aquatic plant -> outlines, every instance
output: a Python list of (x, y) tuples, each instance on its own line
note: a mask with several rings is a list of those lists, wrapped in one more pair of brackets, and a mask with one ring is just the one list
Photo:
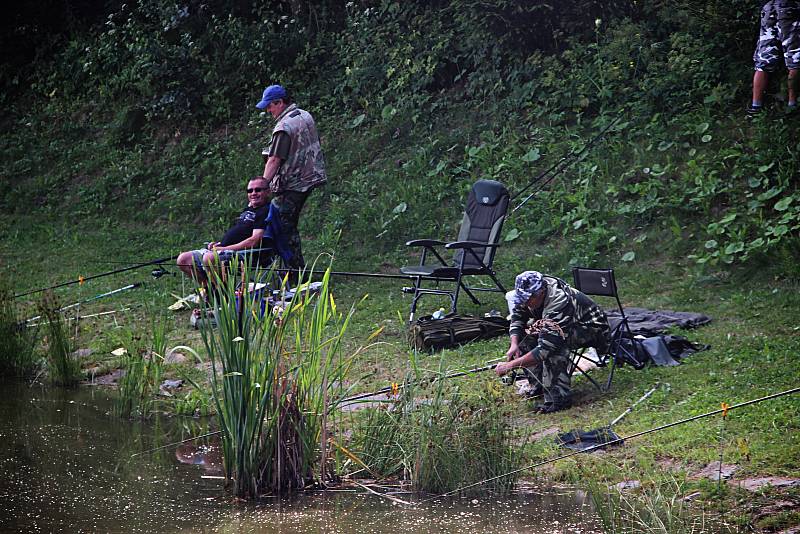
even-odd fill
[(58, 300), (52, 292), (48, 290), (43, 296), (38, 303), (39, 314), (44, 324), (46, 334), (44, 339), (46, 348), (45, 355), (49, 380), (54, 384), (66, 386), (75, 386), (82, 377), (81, 364), (74, 354), (75, 348), (75, 342), (70, 333)]
[(127, 418), (132, 416), (149, 417), (156, 400), (155, 396), (158, 392), (163, 372), (163, 363), (167, 345), (167, 323), (166, 316), (156, 315), (150, 326), (150, 336), (149, 340), (144, 341), (130, 330), (123, 330), (123, 345), (126, 350), (123, 361), (124, 375), (120, 380), (118, 397), (115, 404), (115, 411), (118, 416)]
[[(518, 456), (513, 453), (511, 440), (512, 436), (507, 417), (499, 409), (491, 386), (487, 386), (475, 393), (468, 394), (440, 379), (445, 373), (441, 371), (427, 382), (428, 386), (420, 386), (419, 375), (409, 374), (403, 387), (398, 387), (395, 401), (383, 408), (370, 411), (354, 430), (354, 448), (371, 473), (386, 476), (399, 475), (411, 480), (415, 491), (430, 493), (445, 493), (513, 471), (518, 465)], [(517, 477), (512, 475), (458, 492), (464, 495), (491, 492), (505, 495), (512, 489)], [(424, 394), (428, 399), (420, 400)]]
[(222, 443), (226, 478), (237, 497), (253, 498), (266, 492), (283, 494), (304, 488), (313, 481), (322, 482), (327, 478), (328, 419), (333, 414), (341, 395), (334, 395), (344, 379), (351, 359), (340, 357), (340, 343), (353, 311), (343, 315), (338, 313), (329, 286), (330, 270), (326, 271), (318, 293), (296, 292), (291, 299), (263, 314), (260, 295), (250, 293), (249, 270), (243, 265), (240, 270), (215, 279), (219, 288), (213, 292), (212, 302), (218, 328), (201, 327), (203, 340), (212, 363), (212, 390), (220, 427), (223, 432)]
[[(673, 478), (665, 482), (654, 481), (644, 485), (643, 490), (635, 493), (622, 491), (614, 487), (608, 488), (593, 484), (590, 489), (592, 500), (605, 532), (613, 533), (686, 534), (708, 531), (709, 526), (706, 514), (693, 512), (683, 495), (682, 484)], [(717, 525), (713, 530), (722, 532), (726, 531), (723, 525)]]
[(22, 318), (14, 299), (12, 290), (9, 286), (5, 277), (0, 277), (0, 377), (25, 377), (31, 375), (37, 366), (37, 358), (35, 354), (35, 348), (39, 331), (38, 327), (28, 327)]

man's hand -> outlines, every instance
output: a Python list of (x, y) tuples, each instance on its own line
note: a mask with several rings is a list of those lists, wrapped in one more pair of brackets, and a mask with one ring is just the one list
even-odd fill
[(520, 355), (520, 350), (518, 345), (515, 340), (512, 340), (510, 347), (506, 354), (506, 361), (509, 362), (519, 357)]
[(495, 372), (498, 376), (502, 376), (509, 372), (512, 368), (511, 362), (510, 361), (508, 362), (504, 362), (500, 363), (496, 366), (494, 370)]

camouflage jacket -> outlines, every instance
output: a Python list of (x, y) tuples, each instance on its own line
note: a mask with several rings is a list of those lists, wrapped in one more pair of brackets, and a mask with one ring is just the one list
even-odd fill
[(541, 308), (532, 311), (525, 305), (515, 306), (512, 312), (509, 333), (517, 336), (520, 341), (525, 337), (525, 330), (530, 320), (546, 319), (555, 322), (566, 337), (566, 340), (555, 327), (544, 326), (538, 337), (539, 355), (544, 359), (552, 353), (562, 352), (564, 348), (573, 349), (589, 346), (597, 347), (601, 351), (605, 349), (610, 330), (606, 316), (602, 309), (587, 296), (556, 277), (545, 276), (543, 280), (546, 286), (546, 295)]
[(273, 138), (279, 132), (285, 132), (291, 140), (291, 144), (287, 158), (282, 163), (276, 177), (278, 187), (276, 192), (293, 191), (305, 192), (314, 187), (321, 185), (327, 181), (324, 158), (314, 119), (309, 113), (292, 104), (286, 108), (278, 118), (272, 133)]

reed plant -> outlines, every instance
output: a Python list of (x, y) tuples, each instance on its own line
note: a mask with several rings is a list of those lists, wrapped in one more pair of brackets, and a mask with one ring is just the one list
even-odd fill
[(604, 532), (619, 534), (641, 533), (652, 534), (689, 534), (712, 531), (717, 532), (728, 532), (727, 526), (721, 524), (712, 525), (706, 513), (693, 511), (683, 496), (684, 492), (681, 483), (673, 478), (666, 481), (653, 481), (645, 485), (640, 492), (625, 492), (615, 488), (606, 488), (594, 483), (590, 488), (590, 493)]
[(325, 271), (319, 293), (296, 292), (290, 300), (262, 314), (262, 297), (250, 291), (248, 268), (242, 264), (238, 270), (215, 278), (217, 289), (213, 293), (212, 304), (218, 327), (201, 327), (203, 340), (212, 363), (212, 391), (220, 427), (223, 432), (222, 444), (226, 479), (238, 497), (253, 498), (265, 493), (284, 494), (301, 489), (314, 482), (324, 482), (328, 477), (328, 431), (341, 396), (340, 389), (352, 359), (340, 356), (341, 341), (353, 311), (340, 315), (330, 290), (330, 270)]
[(123, 362), (125, 373), (120, 380), (119, 395), (115, 404), (115, 411), (118, 416), (126, 418), (136, 416), (145, 418), (152, 414), (163, 373), (163, 364), (168, 342), (167, 329), (167, 318), (163, 315), (154, 315), (149, 330), (149, 337), (144, 339), (130, 330), (123, 330), (122, 337), (122, 342), (126, 351)]
[(51, 382), (57, 385), (68, 386), (75, 386), (83, 377), (80, 362), (74, 354), (76, 344), (65, 319), (58, 300), (51, 291), (46, 291), (38, 303), (39, 314), (45, 330), (45, 358), (47, 365), (48, 377)]
[[(499, 408), (495, 392), (489, 384), (476, 392), (467, 393), (443, 380), (444, 372), (441, 368), (436, 375), (422, 381), (419, 373), (410, 373), (402, 387), (398, 388), (396, 400), (385, 408), (374, 409), (356, 425), (354, 432), (354, 448), (371, 473), (381, 476), (399, 476), (411, 480), (415, 491), (427, 493), (442, 493), (456, 491), (463, 495), (491, 492), (500, 495), (510, 493), (516, 480), (515, 475), (503, 476), (518, 467), (518, 459), (511, 442), (512, 435), (506, 415)], [(459, 491), (464, 487), (487, 480), (489, 482)]]
[(5, 277), (0, 277), (0, 377), (22, 378), (31, 376), (38, 365), (38, 360), (35, 349), (39, 331), (37, 327), (28, 327), (21, 315), (14, 299), (13, 293)]

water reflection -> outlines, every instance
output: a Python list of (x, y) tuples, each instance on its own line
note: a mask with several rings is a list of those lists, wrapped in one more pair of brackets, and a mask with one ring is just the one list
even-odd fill
[(142, 455), (134, 454), (209, 431), (204, 423), (181, 418), (158, 418), (151, 422), (123, 421), (111, 415), (112, 402), (106, 390), (91, 388), (73, 390), (30, 388), (24, 385), (5, 384), (0, 402), (0, 531), (33, 532), (245, 532), (268, 533), (311, 532), (358, 532), (400, 530), (426, 532), (599, 532), (590, 509), (581, 494), (537, 493), (528, 492), (505, 499), (458, 499), (409, 508), (358, 490), (311, 494), (290, 500), (268, 499), (258, 504), (235, 502), (222, 490), (220, 449), (212, 442), (195, 442)]

